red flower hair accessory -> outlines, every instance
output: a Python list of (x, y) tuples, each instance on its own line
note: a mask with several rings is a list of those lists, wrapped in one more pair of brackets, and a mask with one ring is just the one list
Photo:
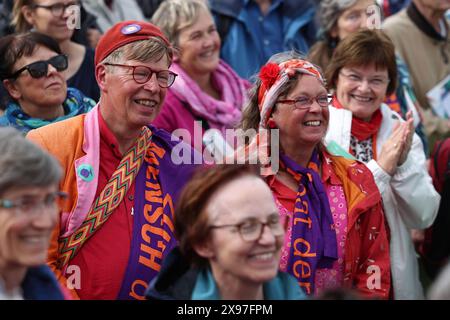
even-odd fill
[(274, 84), (278, 77), (280, 71), (280, 67), (275, 63), (268, 63), (262, 67), (259, 74), (259, 77), (267, 90)]

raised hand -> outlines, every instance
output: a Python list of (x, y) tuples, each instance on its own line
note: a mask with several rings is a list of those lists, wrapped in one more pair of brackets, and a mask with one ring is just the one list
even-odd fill
[(394, 128), (390, 136), (383, 145), (379, 156), (377, 162), (383, 170), (387, 172), (390, 176), (394, 175), (398, 165), (400, 157), (404, 148), (405, 142), (405, 128), (404, 123), (397, 122), (394, 126)]
[(406, 115), (406, 122), (402, 124), (405, 128), (404, 129), (404, 136), (403, 138), (405, 142), (403, 148), (403, 149), (398, 162), (398, 166), (401, 166), (406, 160), (412, 145), (413, 138), (414, 132), (414, 128), (412, 111), (408, 111)]

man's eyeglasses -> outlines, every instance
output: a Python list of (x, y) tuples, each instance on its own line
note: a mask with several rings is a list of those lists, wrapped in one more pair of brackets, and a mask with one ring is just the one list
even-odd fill
[(137, 84), (143, 84), (149, 81), (155, 72), (158, 84), (162, 88), (167, 88), (171, 86), (174, 82), (177, 76), (177, 74), (169, 70), (154, 71), (150, 68), (146, 66), (137, 65), (129, 65), (110, 63), (104, 63), (105, 65), (121, 67), (132, 68), (133, 78)]
[(278, 213), (277, 213), (270, 216), (266, 222), (262, 222), (255, 218), (248, 219), (242, 222), (237, 224), (219, 225), (213, 225), (208, 227), (212, 229), (225, 228), (231, 227), (237, 229), (241, 237), (245, 241), (250, 242), (258, 240), (262, 235), (265, 226), (268, 226), (274, 236), (281, 236), (284, 234), (286, 226), (284, 225), (287, 220), (281, 219)]
[(46, 76), (48, 73), (48, 65), (51, 65), (59, 72), (66, 70), (68, 66), (68, 60), (66, 55), (61, 54), (44, 61), (38, 61), (25, 66), (12, 74), (9, 78), (14, 79), (18, 77), (23, 71), (27, 70), (32, 77), (37, 79)]
[(329, 103), (331, 102), (332, 96), (330, 95), (320, 95), (322, 96), (312, 97), (302, 96), (296, 99), (290, 99), (278, 100), (277, 103), (293, 104), (296, 109), (309, 109), (315, 100), (319, 106), (323, 108), (328, 107)]
[(66, 11), (66, 10), (72, 6), (78, 6), (79, 2), (78, 1), (74, 1), (66, 4), (58, 3), (51, 5), (44, 5), (34, 4), (30, 6), (33, 8), (43, 8), (47, 10), (51, 11), (52, 15), (56, 17), (61, 17)]
[(43, 209), (53, 209), (57, 207), (59, 201), (66, 199), (68, 195), (64, 192), (59, 191), (46, 195), (44, 199), (39, 199), (32, 197), (27, 197), (15, 200), (5, 199), (0, 199), (0, 208), (10, 209), (14, 209), (18, 215), (22, 215), (31, 216)]
[[(375, 77), (373, 78), (367, 79), (368, 85), (372, 88), (377, 89), (381, 89), (390, 82), (390, 78), (380, 77)], [(346, 78), (347, 78), (347, 80), (356, 85), (359, 85), (363, 83), (365, 79), (361, 76), (355, 73), (351, 73), (347, 74), (341, 71), (340, 74)]]

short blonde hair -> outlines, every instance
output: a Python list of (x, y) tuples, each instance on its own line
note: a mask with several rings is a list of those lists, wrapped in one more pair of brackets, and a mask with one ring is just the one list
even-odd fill
[(209, 12), (208, 4), (204, 0), (164, 0), (154, 14), (151, 21), (160, 28), (165, 34), (173, 45), (178, 46), (179, 34), (181, 30), (192, 25), (197, 19), (201, 10), (206, 10)]

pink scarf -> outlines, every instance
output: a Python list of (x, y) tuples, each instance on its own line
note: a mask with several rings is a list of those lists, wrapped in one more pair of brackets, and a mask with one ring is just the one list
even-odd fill
[(217, 68), (212, 75), (212, 80), (215, 85), (221, 92), (221, 100), (218, 100), (205, 93), (191, 77), (182, 69), (178, 63), (173, 63), (170, 69), (179, 75), (170, 89), (173, 94), (181, 101), (186, 102), (190, 107), (193, 114), (215, 124), (224, 133), (226, 128), (232, 128), (241, 120), (241, 111), (244, 105), (247, 101), (247, 90), (249, 83), (245, 80), (240, 78), (226, 63), (221, 60)]

